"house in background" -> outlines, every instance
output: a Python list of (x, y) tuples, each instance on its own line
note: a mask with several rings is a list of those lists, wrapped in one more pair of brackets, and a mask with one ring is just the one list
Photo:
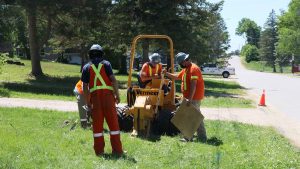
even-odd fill
[(64, 53), (64, 57), (67, 58), (69, 64), (76, 64), (81, 65), (82, 61), (82, 59), (80, 55), (80, 53)]
[(67, 49), (62, 53), (54, 53), (52, 49), (52, 48), (47, 47), (43, 49), (45, 50), (44, 51), (41, 55), (42, 60), (50, 61), (55, 62), (60, 62), (70, 64), (74, 64), (81, 65), (82, 63), (82, 59), (79, 52), (73, 49)]

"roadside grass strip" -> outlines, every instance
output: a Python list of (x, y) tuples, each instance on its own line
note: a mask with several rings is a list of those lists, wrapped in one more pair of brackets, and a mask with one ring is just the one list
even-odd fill
[[(241, 61), (242, 63), (247, 69), (262, 72), (266, 72), (273, 73), (273, 67), (271, 65), (267, 65), (266, 62), (267, 61), (252, 61), (248, 63), (245, 61), (245, 57), (243, 56), (241, 56)], [(282, 67), (283, 73), (287, 74), (291, 74), (291, 71), (292, 67), (289, 62), (289, 64), (286, 64)], [(280, 68), (278, 64), (275, 65), (276, 69), (276, 73), (280, 73)]]
[[(159, 138), (148, 140), (137, 138), (132, 138), (129, 133), (122, 133), (121, 137), (124, 149), (127, 150), (127, 154), (120, 158), (111, 155), (111, 149), (108, 132), (106, 126), (105, 137), (106, 144), (104, 156), (98, 157), (94, 156), (92, 130), (83, 130), (78, 125), (74, 127), (74, 123), (78, 117), (78, 113), (74, 112), (68, 113), (66, 112), (39, 110), (23, 108), (0, 108), (0, 168), (112, 168), (246, 168), (244, 169), (253, 168), (257, 169), (266, 168), (300, 168), (300, 151), (292, 147), (287, 140), (278, 134), (271, 128), (260, 127), (233, 122), (213, 121), (205, 121), (208, 135), (208, 142), (205, 144), (198, 142), (194, 142), (184, 143), (179, 141), (179, 136), (174, 137), (162, 136)], [(69, 121), (68, 126), (65, 122), (65, 119)]]
[[(31, 62), (28, 60), (22, 60), (25, 64), (25, 66), (9, 65), (7, 64), (3, 66), (3, 71), (0, 75), (0, 97), (24, 98), (35, 99), (53, 100), (76, 101), (73, 91), (75, 85), (81, 76), (79, 65), (72, 65), (42, 61), (41, 62), (45, 76), (41, 77), (37, 79), (28, 75), (31, 69)], [(204, 76), (205, 86), (205, 99), (203, 102), (202, 106), (207, 107), (227, 107), (248, 108), (253, 107), (253, 103), (249, 100), (244, 98), (245, 93), (243, 88), (235, 82), (231, 81), (224, 81), (222, 77), (211, 78), (210, 76)], [(119, 83), (121, 103), (126, 103), (127, 86), (128, 76), (116, 74), (116, 78)], [(180, 81), (176, 81), (176, 87), (177, 95), (181, 96)], [(137, 82), (136, 72), (134, 72), (132, 78), (132, 82), (136, 84)], [(117, 69), (113, 71), (117, 74)]]

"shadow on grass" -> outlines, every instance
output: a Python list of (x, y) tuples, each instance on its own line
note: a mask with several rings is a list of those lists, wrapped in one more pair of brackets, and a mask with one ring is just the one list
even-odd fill
[(4, 82), (2, 86), (3, 86), (4, 89), (0, 90), (0, 95), (3, 96), (8, 96), (9, 92), (10, 91), (23, 92), (27, 93), (40, 94), (61, 95), (66, 96), (73, 96), (73, 90), (76, 83), (78, 82), (79, 78), (77, 77), (53, 77), (45, 75), (34, 80), (33, 79), (29, 79), (26, 83), (12, 82)]
[(161, 140), (161, 136), (159, 135), (152, 135), (154, 134), (150, 135), (148, 138), (141, 136), (136, 137), (138, 138), (146, 141), (155, 142), (160, 141)]
[(136, 159), (127, 155), (127, 154), (120, 155), (112, 154), (105, 153), (102, 155), (98, 157), (100, 157), (104, 158), (106, 160), (110, 160), (115, 161), (120, 159), (129, 161), (129, 162), (133, 163), (137, 163)]
[(223, 145), (223, 141), (219, 139), (216, 137), (212, 137), (208, 139), (206, 143), (209, 145), (216, 146), (218, 146)]
[(217, 98), (223, 97), (232, 98), (240, 98), (237, 94), (233, 94), (229, 92), (223, 91), (216, 91), (212, 89), (206, 89), (205, 91), (205, 95), (206, 97), (211, 96)]
[(209, 78), (210, 79), (218, 79), (216, 80), (228, 79), (231, 78), (229, 79), (233, 79), (235, 77), (229, 76), (229, 78), (222, 78), (224, 77), (221, 75), (210, 75), (207, 74), (203, 75), (204, 80), (205, 79)]
[[(54, 84), (52, 85), (64, 86), (68, 86), (70, 85), (74, 87), (76, 83), (77, 83), (80, 78), (81, 77), (74, 77), (68, 76), (62, 77), (46, 75), (42, 75), (44, 76), (39, 76), (38, 78), (34, 79), (27, 79), (28, 83), (35, 85), (44, 84), (49, 85)], [(52, 84), (49, 84), (50, 83)]]
[[(231, 93), (229, 90), (236, 89), (246, 89), (244, 88), (238, 84), (226, 83), (227, 82), (209, 81), (205, 81), (205, 94), (206, 98), (208, 96), (219, 97), (223, 97), (238, 98), (236, 94)], [(176, 83), (176, 91), (181, 91), (181, 84), (178, 80)], [(222, 89), (220, 90), (214, 90), (216, 89)], [(226, 90), (227, 88), (228, 90)]]
[(205, 81), (205, 87), (208, 88), (215, 88), (230, 89), (244, 89), (243, 87), (238, 84), (234, 83), (229, 83), (221, 81)]

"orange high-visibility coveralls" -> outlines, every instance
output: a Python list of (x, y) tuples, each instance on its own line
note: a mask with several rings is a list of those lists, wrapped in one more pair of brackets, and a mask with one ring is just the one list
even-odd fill
[(120, 139), (120, 133), (117, 114), (112, 84), (109, 78), (106, 74), (104, 65), (99, 62), (98, 68), (93, 64), (91, 65), (89, 70), (90, 74), (89, 87), (91, 95), (91, 102), (93, 106), (92, 109), (92, 117), (93, 121), (92, 123), (93, 127), (94, 143), (94, 148), (96, 155), (100, 155), (104, 153), (104, 149), (105, 145), (104, 139), (103, 124), (105, 119), (108, 125), (110, 132), (110, 138), (112, 149), (112, 153), (121, 154), (123, 153), (122, 146)]

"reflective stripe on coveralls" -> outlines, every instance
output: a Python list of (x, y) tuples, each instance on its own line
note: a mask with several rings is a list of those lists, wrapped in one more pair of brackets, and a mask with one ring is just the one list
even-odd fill
[[(119, 135), (120, 133), (120, 131), (110, 131), (110, 135)], [(104, 135), (104, 133), (94, 133), (94, 137), (100, 137)]]
[[(96, 90), (100, 89), (104, 89), (113, 90), (113, 87), (109, 86), (107, 86), (99, 72), (100, 72), (101, 68), (102, 68), (103, 64), (99, 64), (98, 67), (98, 69), (96, 68), (94, 64), (91, 65), (91, 66), (94, 72), (95, 72), (96, 78), (94, 80), (94, 84), (92, 88), (90, 90), (91, 93)], [(102, 85), (101, 86), (97, 86), (97, 79), (99, 79)]]
[(120, 133), (120, 131), (110, 131), (110, 135), (119, 135)]
[(94, 133), (94, 137), (96, 138), (97, 137), (102, 137), (104, 133)]
[[(183, 76), (184, 86), (184, 90), (187, 90), (186, 75), (186, 71), (185, 74)], [(198, 78), (198, 76), (191, 76), (191, 80), (197, 80)]]
[(186, 77), (186, 73), (187, 75), (186, 71), (183, 76), (184, 86), (184, 90), (187, 90)]

